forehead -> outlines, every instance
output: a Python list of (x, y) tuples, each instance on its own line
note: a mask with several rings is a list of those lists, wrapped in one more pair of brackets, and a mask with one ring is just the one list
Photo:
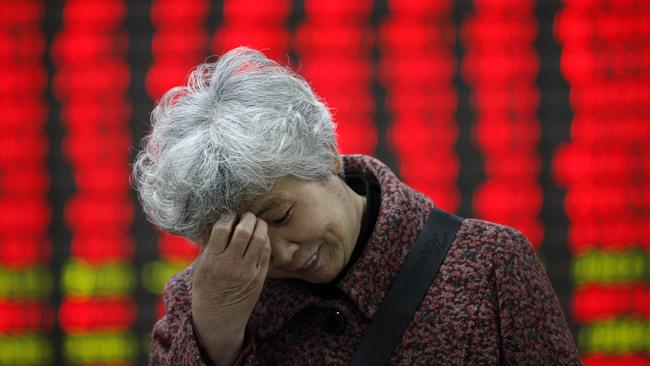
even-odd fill
[(275, 206), (281, 205), (296, 198), (302, 186), (308, 182), (292, 177), (288, 176), (282, 178), (277, 182), (275, 183), (270, 192), (259, 198), (250, 205), (249, 209), (252, 213), (259, 214)]

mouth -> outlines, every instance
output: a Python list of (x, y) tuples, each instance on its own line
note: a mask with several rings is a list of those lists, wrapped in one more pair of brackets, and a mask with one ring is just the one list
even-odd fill
[(319, 262), (319, 251), (317, 248), (316, 252), (311, 255), (307, 260), (303, 266), (296, 272), (301, 273), (305, 273), (310, 272), (316, 268), (318, 266)]

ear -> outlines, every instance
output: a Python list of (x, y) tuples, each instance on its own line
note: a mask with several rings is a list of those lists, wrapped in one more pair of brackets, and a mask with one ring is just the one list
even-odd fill
[(343, 168), (342, 158), (339, 156), (336, 161), (336, 163), (332, 171), (332, 172), (334, 175), (338, 175), (342, 172)]
[(330, 147), (335, 154), (336, 158), (336, 162), (334, 168), (333, 166), (332, 173), (335, 175), (337, 175), (343, 171), (343, 163), (341, 155), (339, 153), (336, 148), (333, 144), (329, 144)]

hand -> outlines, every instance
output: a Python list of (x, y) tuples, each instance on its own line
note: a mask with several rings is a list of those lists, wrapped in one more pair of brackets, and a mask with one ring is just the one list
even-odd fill
[(236, 359), (242, 346), (246, 325), (261, 292), (268, 269), (271, 251), (266, 222), (247, 212), (242, 215), (237, 225), (234, 217), (224, 221), (217, 222), (213, 227), (209, 238), (203, 247), (198, 259), (193, 273), (192, 312), (194, 323), (210, 354), (218, 364), (230, 365)]

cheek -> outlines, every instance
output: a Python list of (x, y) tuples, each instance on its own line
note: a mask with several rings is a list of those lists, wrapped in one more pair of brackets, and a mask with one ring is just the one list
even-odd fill
[(287, 232), (293, 242), (294, 241), (300, 243), (314, 241), (322, 238), (327, 231), (326, 217), (318, 212), (313, 212), (313, 210), (300, 210), (295, 212), (294, 216), (289, 226), (287, 226)]

